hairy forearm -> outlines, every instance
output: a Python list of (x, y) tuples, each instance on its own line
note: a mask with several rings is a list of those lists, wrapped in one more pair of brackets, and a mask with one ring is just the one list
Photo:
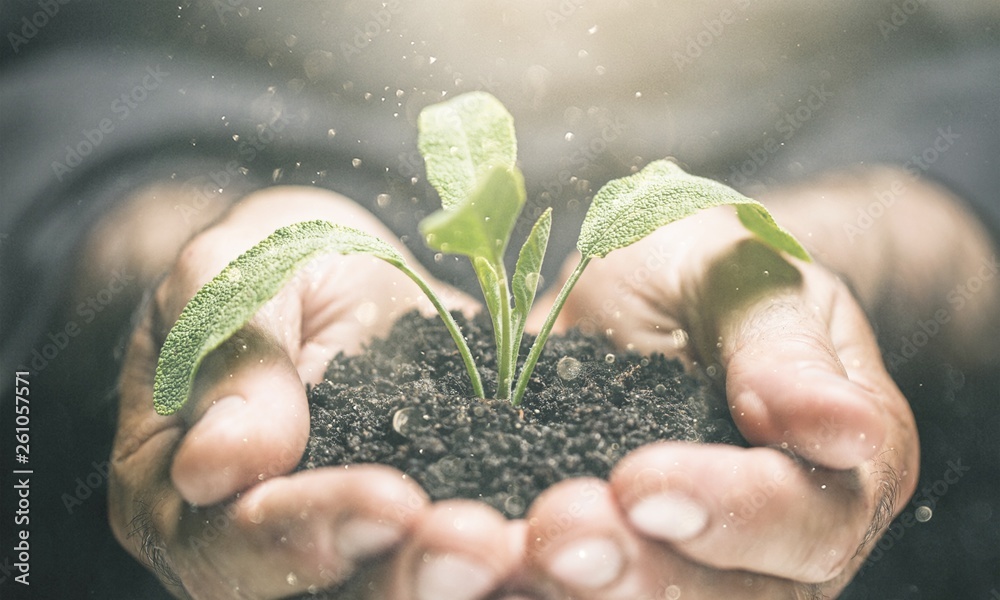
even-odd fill
[(834, 173), (806, 183), (770, 191), (761, 198), (773, 211), (777, 219), (808, 244), (817, 260), (843, 276), (849, 282), (876, 329), (890, 370), (901, 364), (918, 365), (931, 360), (945, 360), (960, 368), (977, 368), (995, 363), (1000, 352), (1000, 283), (996, 249), (984, 228), (960, 201), (940, 186), (893, 168), (875, 167)]

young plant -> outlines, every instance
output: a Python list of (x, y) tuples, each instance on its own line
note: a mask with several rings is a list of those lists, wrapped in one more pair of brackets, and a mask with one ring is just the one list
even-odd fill
[[(496, 397), (520, 405), (535, 366), (556, 319), (569, 294), (589, 262), (640, 240), (660, 227), (712, 206), (733, 205), (742, 224), (771, 247), (808, 261), (808, 252), (786, 231), (777, 225), (764, 206), (715, 181), (689, 175), (669, 160), (654, 161), (635, 174), (608, 183), (597, 192), (584, 220), (577, 244), (581, 259), (563, 286), (515, 381), (515, 373), (525, 321), (534, 299), (551, 227), (551, 209), (546, 210), (534, 225), (519, 252), (512, 277), (508, 279), (504, 259), (509, 239), (526, 197), (523, 177), (516, 164), (516, 142), (512, 117), (498, 100), (484, 92), (474, 92), (425, 108), (419, 116), (419, 148), (425, 160), (428, 180), (439, 193), (443, 207), (418, 224), (428, 246), (444, 253), (464, 255), (470, 259), (492, 321), (497, 352)], [(470, 350), (458, 326), (435, 293), (392, 246), (365, 232), (323, 221), (310, 221), (283, 227), (232, 262), (192, 298), (169, 333), (161, 351), (154, 381), (154, 405), (159, 414), (172, 414), (185, 404), (201, 360), (247, 323), (262, 305), (272, 298), (300, 267), (323, 253), (369, 254), (396, 266), (424, 291), (445, 323), (465, 364), (475, 395), (485, 397), (483, 385)]]

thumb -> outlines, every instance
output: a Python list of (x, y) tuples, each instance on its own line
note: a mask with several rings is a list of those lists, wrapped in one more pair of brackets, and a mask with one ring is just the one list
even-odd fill
[[(746, 439), (756, 445), (777, 445), (822, 466), (838, 469), (854, 468), (872, 457), (886, 436), (881, 396), (877, 393), (884, 376), (874, 337), (862, 313), (843, 284), (817, 266), (803, 263), (793, 266), (765, 246), (747, 240), (712, 267), (708, 272), (703, 299), (711, 330), (718, 335), (712, 352), (723, 365), (726, 378), (726, 394), (734, 420)], [(843, 363), (849, 357), (850, 370)]]
[(305, 448), (309, 432), (309, 412), (304, 386), (291, 359), (273, 338), (249, 325), (207, 357), (199, 370), (192, 393), (191, 410), (183, 415), (189, 428), (176, 453), (171, 470), (173, 483), (184, 499), (195, 506), (219, 502), (260, 481), (289, 472), (298, 462)]
[(778, 445), (823, 466), (838, 469), (853, 468), (870, 459), (882, 444), (885, 436), (880, 398), (865, 386), (850, 379), (823, 324), (793, 303), (778, 303), (758, 311), (733, 337), (729, 352), (724, 352), (722, 357), (726, 370), (726, 392), (734, 419), (748, 441), (756, 445)]

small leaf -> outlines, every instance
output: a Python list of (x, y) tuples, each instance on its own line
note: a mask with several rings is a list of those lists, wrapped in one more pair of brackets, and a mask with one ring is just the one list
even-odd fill
[(790, 255), (811, 263), (811, 256), (792, 234), (777, 224), (770, 213), (760, 204), (754, 203), (752, 204), (741, 204), (736, 207), (738, 217), (744, 226), (772, 248), (785, 251)]
[(441, 198), (443, 208), (450, 209), (471, 193), (489, 170), (496, 166), (514, 168), (516, 160), (516, 141), (512, 116), (496, 98), (485, 92), (471, 92), (456, 97), (448, 101), (428, 106), (421, 111), (418, 120), (418, 148), (424, 158), (428, 180), (437, 190)]
[(552, 209), (548, 207), (535, 223), (519, 253), (511, 284), (514, 301), (514, 336), (512, 348), (516, 358), (526, 319), (536, 294), (541, 268), (549, 237), (552, 219)]
[(495, 167), (489, 171), (476, 189), (451, 208), (438, 210), (421, 221), (419, 228), (429, 247), (446, 253), (485, 258), (495, 265), (502, 263), (505, 249), (518, 215), (526, 199), (523, 177), (517, 168)]
[(488, 260), (482, 257), (474, 257), (472, 262), (483, 293), (485, 302), (492, 321), (494, 332), (496, 347), (503, 348), (502, 334), (503, 326), (501, 322), (503, 295), (502, 276)]
[(168, 415), (177, 411), (185, 404), (199, 366), (204, 357), (246, 324), (260, 308), (281, 289), (299, 267), (321, 254), (336, 252), (342, 254), (370, 254), (399, 267), (406, 266), (403, 257), (390, 245), (362, 231), (321, 221), (309, 221), (281, 228), (233, 261), (216, 277), (200, 289), (188, 303), (167, 336), (160, 354), (154, 381), (154, 406), (159, 414)]
[(614, 250), (625, 247), (645, 237), (662, 226), (684, 218), (704, 209), (721, 205), (748, 205), (754, 208), (744, 208), (740, 216), (745, 226), (767, 243), (801, 258), (809, 256), (792, 236), (776, 225), (765, 208), (755, 201), (718, 182), (688, 174), (675, 164), (666, 160), (659, 160), (651, 163), (636, 174), (609, 182), (598, 191), (585, 217), (577, 247), (585, 258), (602, 257)]

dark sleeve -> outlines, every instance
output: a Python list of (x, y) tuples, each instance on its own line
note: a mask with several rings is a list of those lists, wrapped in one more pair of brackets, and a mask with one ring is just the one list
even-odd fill
[(2, 236), (0, 309), (5, 329), (0, 357), (5, 369), (20, 364), (66, 294), (82, 241), (101, 216), (139, 187), (159, 179), (193, 184), (193, 203), (198, 201), (199, 186), (211, 186), (241, 193), (276, 183), (294, 183), (329, 187), (375, 210), (398, 233), (410, 232), (423, 204), (375, 202), (379, 195), (402, 185), (396, 169), (390, 177), (387, 166), (402, 153), (396, 149), (414, 145), (415, 131), (390, 126), (354, 106), (279, 91), (258, 73), (221, 68), (205, 61), (175, 60), (163, 52), (112, 54), (105, 47), (36, 56), (2, 72), (0, 127), (5, 139), (19, 142), (0, 145), (0, 232)]

